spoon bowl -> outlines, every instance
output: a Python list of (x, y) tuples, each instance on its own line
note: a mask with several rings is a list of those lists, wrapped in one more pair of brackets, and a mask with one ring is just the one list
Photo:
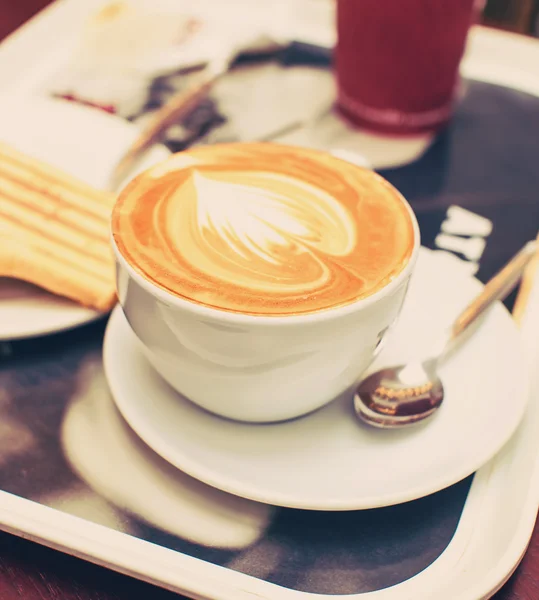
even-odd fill
[(438, 409), (444, 399), (444, 391), (442, 383), (436, 372), (436, 366), (433, 361), (426, 361), (422, 363), (412, 363), (395, 367), (390, 367), (377, 371), (366, 378), (358, 389), (354, 397), (355, 412), (371, 425), (382, 428), (396, 428), (415, 423), (428, 417)]

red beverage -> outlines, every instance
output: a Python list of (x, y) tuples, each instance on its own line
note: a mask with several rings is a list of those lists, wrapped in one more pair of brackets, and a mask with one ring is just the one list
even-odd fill
[(474, 17), (477, 0), (337, 0), (337, 21), (338, 39), (336, 51), (336, 67), (338, 91), (337, 107), (354, 124), (381, 132), (409, 134), (439, 130), (449, 121), (458, 89), (458, 70), (465, 46), (468, 31)]

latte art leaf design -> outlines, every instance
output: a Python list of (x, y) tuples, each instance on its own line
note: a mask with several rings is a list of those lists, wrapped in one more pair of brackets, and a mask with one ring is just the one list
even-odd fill
[[(327, 284), (332, 274), (327, 257), (348, 255), (356, 245), (355, 223), (345, 207), (329, 194), (305, 183), (279, 174), (259, 172), (201, 172), (194, 169), (183, 184), (165, 200), (166, 219), (158, 218), (167, 225), (166, 240), (174, 245), (170, 249), (210, 276), (254, 290), (308, 292)], [(303, 265), (300, 272), (289, 263), (292, 257)]]
[(398, 275), (410, 259), (415, 243), (414, 225), (406, 203), (397, 191), (376, 173), (315, 150), (264, 143), (242, 143), (198, 147), (174, 155), (135, 178), (120, 194), (112, 214), (112, 235), (117, 249), (134, 270), (152, 284), (190, 303), (225, 311), (254, 315), (288, 315), (315, 312), (353, 302), (376, 292)]

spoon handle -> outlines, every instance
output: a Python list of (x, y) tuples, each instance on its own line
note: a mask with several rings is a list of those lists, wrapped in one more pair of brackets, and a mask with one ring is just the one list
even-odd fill
[(459, 316), (451, 327), (450, 336), (451, 342), (462, 333), (489, 307), (496, 301), (505, 297), (517, 284), (524, 270), (537, 251), (537, 242), (530, 241), (486, 284), (483, 290)]
[(137, 158), (159, 139), (166, 129), (186, 116), (191, 111), (206, 97), (213, 86), (220, 77), (226, 73), (229, 65), (228, 61), (220, 60), (210, 64), (204, 68), (190, 87), (177, 93), (153, 115), (149, 122), (125, 152), (115, 167), (109, 181), (109, 188), (115, 189)]

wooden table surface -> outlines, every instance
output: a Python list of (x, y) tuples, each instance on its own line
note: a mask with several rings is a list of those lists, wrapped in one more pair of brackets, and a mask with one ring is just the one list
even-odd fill
[[(137, 597), (155, 600), (178, 600), (177, 595), (105, 569), (5, 533), (0, 533), (0, 600), (14, 600), (22, 598), (26, 600), (131, 600)], [(506, 585), (494, 596), (494, 600), (539, 600), (539, 522), (535, 528), (527, 553), (515, 573)], [(0, 0), (0, 40), (49, 3), (51, 0)]]

